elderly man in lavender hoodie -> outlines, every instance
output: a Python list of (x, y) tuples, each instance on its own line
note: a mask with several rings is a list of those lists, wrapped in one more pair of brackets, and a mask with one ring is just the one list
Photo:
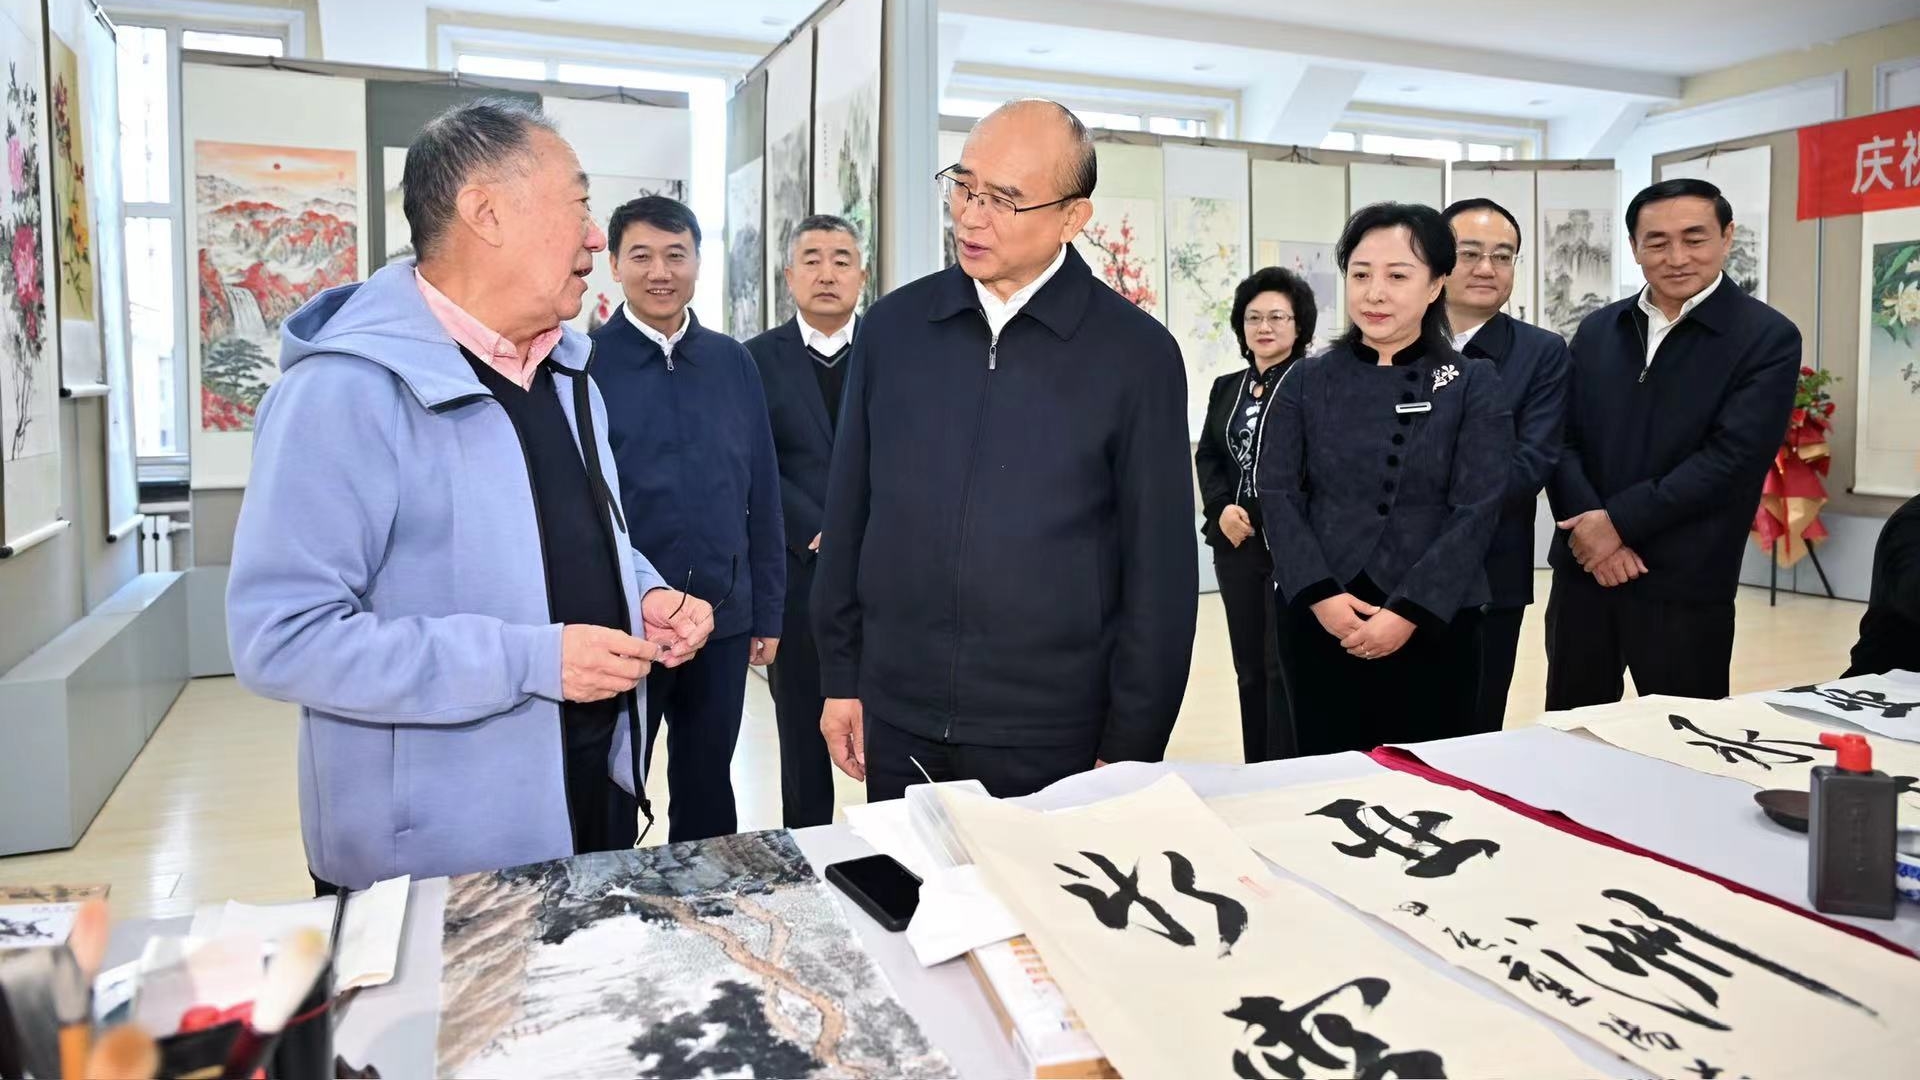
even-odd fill
[(324, 291), (284, 322), (280, 377), (257, 411), (253, 469), (236, 536), (227, 601), (231, 652), (240, 682), (259, 694), (300, 704), (299, 783), (304, 844), (317, 891), (365, 887), (380, 878), (477, 872), (633, 844), (647, 806), (636, 781), (645, 758), (644, 679), (652, 664), (683, 664), (712, 631), (711, 607), (670, 588), (629, 542), (626, 515), (650, 508), (621, 507), (602, 400), (590, 381), (591, 342), (562, 323), (578, 313), (593, 256), (605, 247), (576, 154), (539, 113), (510, 102), (461, 105), (427, 124), (408, 151), (403, 202), (420, 260), (387, 266), (362, 283)]

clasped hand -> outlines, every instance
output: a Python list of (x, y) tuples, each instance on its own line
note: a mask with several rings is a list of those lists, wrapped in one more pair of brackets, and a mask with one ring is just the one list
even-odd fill
[(1360, 659), (1380, 659), (1392, 655), (1406, 644), (1415, 628), (1412, 622), (1394, 612), (1366, 603), (1346, 592), (1317, 602), (1311, 609), (1325, 631), (1339, 640), (1348, 654)]
[(1650, 572), (1638, 554), (1624, 544), (1607, 511), (1600, 509), (1585, 512), (1557, 523), (1558, 528), (1568, 532), (1571, 552), (1584, 570), (1593, 576), (1604, 587), (1617, 587)]

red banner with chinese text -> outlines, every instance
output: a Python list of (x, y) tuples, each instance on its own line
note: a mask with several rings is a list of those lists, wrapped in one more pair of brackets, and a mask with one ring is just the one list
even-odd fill
[(1920, 205), (1920, 106), (1799, 129), (1799, 220), (1807, 220)]

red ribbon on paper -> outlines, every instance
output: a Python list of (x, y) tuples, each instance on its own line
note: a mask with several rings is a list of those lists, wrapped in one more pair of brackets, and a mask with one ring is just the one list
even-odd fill
[(1377, 764), (1391, 770), (1410, 774), (1437, 784), (1471, 792), (1524, 817), (1567, 834), (1626, 853), (1641, 856), (1707, 880), (1731, 890), (1910, 958), (1917, 958), (1912, 950), (1858, 926), (1838, 921), (1762, 891), (1632, 843), (1576, 821), (1560, 811), (1540, 808), (1435, 767), (1404, 747), (1379, 746), (1367, 754)]
[(1797, 219), (1806, 220), (1920, 205), (1920, 105), (1799, 129), (1799, 190)]

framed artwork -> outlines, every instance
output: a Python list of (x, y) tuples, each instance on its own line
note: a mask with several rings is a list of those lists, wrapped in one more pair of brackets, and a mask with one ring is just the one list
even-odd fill
[(1074, 244), (1097, 278), (1143, 310), (1166, 321), (1166, 260), (1162, 238), (1164, 167), (1160, 148), (1119, 143), (1096, 144), (1099, 180), (1093, 200), (1094, 213)]
[(1234, 290), (1249, 272), (1249, 159), (1243, 150), (1168, 145), (1162, 149), (1164, 163), (1168, 292), (1167, 325), (1179, 344), (1186, 364), (1190, 437), (1197, 440), (1205, 422), (1208, 397), (1214, 378), (1245, 366), (1230, 319)]
[(1584, 318), (1615, 300), (1618, 287), (1614, 258), (1619, 199), (1619, 174), (1615, 171), (1543, 171), (1536, 174), (1537, 223), (1534, 243), (1539, 274), (1536, 294), (1541, 313), (1537, 324), (1570, 338)]
[(1857, 388), (1854, 492), (1904, 498), (1920, 493), (1920, 207), (1862, 214), (1861, 291)]
[(1346, 329), (1343, 276), (1338, 269), (1335, 247), (1347, 217), (1347, 175), (1341, 167), (1293, 162), (1254, 160), (1251, 177), (1255, 270), (1273, 265), (1286, 268), (1305, 278), (1313, 293), (1316, 307), (1316, 340), (1308, 348), (1316, 352), (1329, 346)]
[(811, 212), (814, 174), (812, 159), (813, 28), (808, 28), (772, 57), (766, 69), (767, 89), (764, 210), (766, 217), (764, 233), (767, 299), (765, 311), (768, 326), (778, 326), (793, 318), (798, 310), (782, 275), (796, 225)]
[(870, 305), (879, 295), (878, 251), (881, 219), (879, 211), (883, 6), (881, 0), (847, 0), (821, 19), (815, 29), (812, 211), (837, 215), (852, 223), (861, 239), (868, 277), (862, 306)]

